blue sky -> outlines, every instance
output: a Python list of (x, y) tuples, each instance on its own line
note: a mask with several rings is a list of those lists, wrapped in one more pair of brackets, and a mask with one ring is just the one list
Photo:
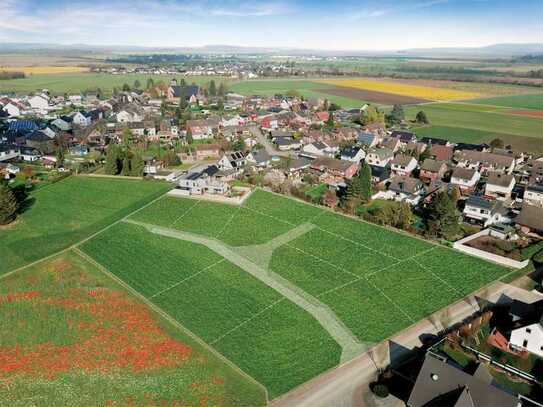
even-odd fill
[(390, 50), (420, 47), (478, 46), (499, 43), (543, 42), (543, 0), (362, 0), (356, 1), (312, 0), (225, 1), (211, 0), (95, 0), (91, 1), (45, 0), (0, 0), (0, 42), (50, 42), (67, 44), (80, 43), (100, 45), (193, 46), (213, 44), (353, 50)]

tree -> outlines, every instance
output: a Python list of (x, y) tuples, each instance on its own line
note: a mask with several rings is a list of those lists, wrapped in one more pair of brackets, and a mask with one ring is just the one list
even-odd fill
[(296, 90), (292, 89), (288, 91), (287, 92), (287, 97), (292, 98), (296, 98), (300, 96), (300, 93)]
[(192, 145), (194, 140), (193, 141), (192, 130), (189, 128), (186, 133), (186, 140), (189, 145)]
[(219, 97), (223, 97), (225, 96), (227, 92), (226, 87), (222, 81), (219, 85), (218, 89), (217, 94)]
[(421, 163), (425, 160), (432, 157), (433, 156), (432, 149), (431, 145), (429, 144), (420, 154), (418, 158), (418, 159)]
[(410, 204), (403, 202), (399, 204), (397, 220), (395, 226), (401, 229), (406, 230), (410, 228), (413, 221), (413, 214)]
[(146, 85), (146, 89), (150, 89), (154, 87), (154, 82), (153, 78), (148, 78), (147, 81)]
[(427, 116), (425, 112), (423, 111), (419, 111), (416, 116), (415, 121), (416, 123), (421, 124), (429, 124), (429, 121)]
[(336, 194), (335, 190), (328, 189), (324, 194), (323, 197), (323, 204), (331, 208), (333, 208), (337, 206), (338, 202), (337, 194)]
[(106, 157), (105, 170), (106, 174), (117, 175), (120, 171), (120, 151), (117, 145), (113, 144), (109, 144), (106, 150)]
[(182, 111), (183, 110), (187, 107), (186, 88), (185, 85), (183, 85), (180, 87), (179, 102), (179, 107)]
[(330, 110), (328, 119), (326, 121), (325, 125), (329, 128), (331, 129), (334, 128), (334, 118), (333, 111), (332, 113)]
[(60, 168), (64, 166), (65, 155), (64, 153), (64, 149), (62, 146), (58, 148), (56, 155), (56, 168)]
[(209, 84), (209, 93), (211, 97), (217, 96), (217, 90), (216, 85), (214, 80), (211, 80)]
[(491, 141), (490, 140), (490, 145), (492, 148), (496, 148), (500, 149), (504, 148), (504, 142), (503, 140), (499, 138), (496, 138)]
[(117, 96), (119, 92), (118, 88), (117, 87), (113, 87), (112, 92), (114, 96)]
[(393, 125), (401, 124), (405, 119), (405, 114), (404, 110), (402, 106), (398, 104), (395, 104), (392, 109), (392, 110), (390, 114), (386, 116), (387, 122)]
[(0, 225), (5, 225), (15, 220), (17, 213), (18, 207), (18, 203), (15, 195), (9, 186), (4, 184), (0, 184)]
[(456, 205), (450, 197), (448, 193), (443, 191), (438, 193), (434, 198), (428, 208), (425, 218), (428, 235), (453, 240), (460, 232), (459, 216)]
[(452, 190), (450, 196), (451, 200), (457, 205), (458, 202), (461, 196), (461, 193), (459, 187), (456, 185), (455, 185)]
[(133, 88), (138, 89), (141, 87), (141, 84), (139, 80), (137, 79), (134, 81)]
[(372, 175), (370, 166), (364, 161), (360, 170), (359, 169), (358, 178), (360, 179), (361, 193), (361, 199), (367, 202), (371, 200), (372, 192)]
[(384, 112), (373, 106), (368, 106), (361, 114), (360, 120), (360, 124), (364, 126), (375, 123), (384, 123), (385, 119)]
[(130, 86), (126, 83), (124, 83), (122, 87), (122, 91), (126, 92), (130, 91)]
[(140, 154), (134, 154), (131, 160), (130, 165), (131, 169), (130, 171), (130, 175), (134, 176), (139, 177), (143, 176), (144, 170), (144, 162)]
[(125, 149), (129, 148), (133, 141), (133, 134), (131, 130), (127, 127), (123, 128), (122, 139), (123, 146)]
[(246, 146), (246, 145), (243, 139), (239, 138), (241, 139), (238, 139), (233, 143), (232, 148), (235, 151), (241, 151), (245, 150)]
[(126, 153), (122, 162), (122, 168), (120, 174), (120, 175), (124, 176), (128, 176), (131, 175), (130, 160), (127, 153)]

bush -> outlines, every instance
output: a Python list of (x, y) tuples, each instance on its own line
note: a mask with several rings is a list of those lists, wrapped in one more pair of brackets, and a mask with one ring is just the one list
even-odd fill
[(371, 388), (372, 392), (378, 397), (380, 398), (384, 398), (388, 397), (390, 393), (388, 388), (385, 384), (379, 383), (375, 383)]

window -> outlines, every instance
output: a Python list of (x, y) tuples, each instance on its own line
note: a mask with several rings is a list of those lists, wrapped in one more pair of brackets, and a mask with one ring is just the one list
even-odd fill
[(521, 345), (525, 348), (526, 348), (528, 344), (528, 340), (525, 339), (523, 342), (523, 345)]
[(530, 328), (526, 328), (526, 333), (531, 334), (531, 329)]

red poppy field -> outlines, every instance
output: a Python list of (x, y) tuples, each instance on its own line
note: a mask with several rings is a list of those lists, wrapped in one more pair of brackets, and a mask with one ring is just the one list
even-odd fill
[(12, 405), (79, 405), (159, 405), (170, 406), (261, 405), (266, 402), (263, 391), (217, 358), (183, 333), (161, 320), (144, 305), (128, 295), (76, 254), (71, 252), (5, 278), (0, 285), (0, 322), (3, 327), (0, 333), (0, 399)]

